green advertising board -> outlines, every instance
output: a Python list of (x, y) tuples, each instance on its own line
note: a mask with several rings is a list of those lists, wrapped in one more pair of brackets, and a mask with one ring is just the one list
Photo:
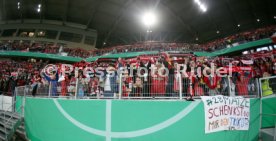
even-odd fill
[(246, 131), (224, 131), (207, 134), (205, 134), (204, 108), (201, 100), (191, 101), (193, 102), (186, 101), (168, 100), (164, 101), (138, 100), (78, 100), (58, 99), (26, 98), (25, 115), (25, 121), (27, 136), (32, 141), (183, 141), (187, 140), (202, 141), (212, 141), (216, 140), (231, 141), (257, 141), (258, 137), (260, 122), (259, 114), (260, 112), (260, 99), (250, 99), (250, 128)]

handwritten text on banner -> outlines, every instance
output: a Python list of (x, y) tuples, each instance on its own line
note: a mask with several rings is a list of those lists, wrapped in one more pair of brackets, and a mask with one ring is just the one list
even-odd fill
[(250, 112), (250, 101), (248, 98), (238, 97), (228, 97), (226, 96), (219, 95), (215, 96), (203, 96), (201, 97), (203, 101), (204, 105), (205, 115), (205, 133), (209, 133), (214, 132), (225, 130), (248, 130), (249, 126)]

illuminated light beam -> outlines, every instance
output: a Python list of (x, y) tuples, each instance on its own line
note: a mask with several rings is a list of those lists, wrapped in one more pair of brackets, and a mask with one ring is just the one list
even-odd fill
[(207, 10), (207, 9), (206, 5), (199, 0), (194, 0), (194, 2), (198, 5), (201, 10), (201, 11), (206, 12)]
[(150, 27), (156, 24), (157, 20), (156, 16), (153, 12), (149, 12), (144, 14), (142, 19), (144, 24), (148, 27)]

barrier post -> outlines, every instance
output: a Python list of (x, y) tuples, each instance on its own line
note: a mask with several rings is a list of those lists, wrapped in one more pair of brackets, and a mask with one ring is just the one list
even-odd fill
[[(21, 117), (24, 117), (24, 110), (26, 98), (26, 86), (23, 87), (24, 91), (23, 89), (23, 95), (21, 99), (21, 106), (20, 104), (21, 112)], [(16, 99), (16, 101), (17, 101), (17, 100)]]
[(260, 119), (259, 132), (259, 138), (263, 137), (261, 135), (261, 131), (260, 133), (262, 126), (262, 88), (261, 87), (262, 85), (261, 80), (262, 80), (260, 77), (259, 82), (258, 88), (259, 87), (260, 88), (260, 92), (259, 96), (260, 100)]
[(227, 79), (228, 91), (228, 96), (235, 96), (230, 94), (232, 94), (231, 90), (232, 88), (231, 84), (232, 85), (230, 78), (230, 77), (231, 76), (227, 75)]
[(1, 97), (2, 106), (1, 110), (5, 111), (4, 110), (4, 104), (3, 101), (4, 103), (3, 97), (4, 99), (4, 94), (2, 94)]
[(192, 77), (188, 78), (191, 80), (189, 80), (189, 84), (190, 92), (189, 90), (191, 97), (195, 96), (193, 94), (193, 90), (192, 83), (193, 85), (192, 81)]
[(182, 82), (181, 75), (178, 75), (177, 73), (177, 79), (179, 79), (179, 99), (182, 100)]
[(121, 99), (122, 95), (122, 75), (123, 74), (119, 73), (119, 99)]
[(49, 85), (48, 97), (50, 98), (51, 96), (51, 92), (52, 84), (50, 80)]
[(260, 98), (261, 98), (261, 87), (260, 82), (256, 77), (255, 81), (257, 90), (256, 89), (257, 93), (256, 95)]
[(78, 89), (79, 84), (79, 80), (80, 79), (76, 78), (76, 82), (75, 93), (75, 99), (77, 99), (78, 91), (79, 87)]
[(15, 87), (15, 89), (12, 101), (13, 107), (12, 112), (16, 112), (16, 104), (15, 104), (17, 100), (16, 101), (16, 97), (18, 92), (18, 87)]

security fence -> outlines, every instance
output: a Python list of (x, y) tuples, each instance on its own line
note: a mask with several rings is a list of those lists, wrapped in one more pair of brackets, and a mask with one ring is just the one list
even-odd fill
[(187, 77), (177, 73), (175, 74), (171, 74), (167, 76), (155, 75), (146, 75), (138, 76), (120, 75), (110, 76), (103, 78), (98, 77), (86, 78), (77, 78), (68, 82), (66, 80), (59, 82), (51, 82), (45, 85), (40, 84), (28, 85), (20, 87), (16, 87), (15, 91), (17, 95), (21, 95), (39, 97), (53, 97), (82, 98), (100, 99), (103, 98), (130, 99), (181, 99), (189, 97), (195, 97), (217, 95), (234, 96), (255, 97), (259, 95), (259, 92), (262, 92), (264, 96), (268, 95), (265, 87), (269, 85), (268, 89), (272, 89), (268, 93), (275, 93), (276, 81), (276, 77), (268, 78), (261, 78), (260, 80), (253, 78), (243, 76), (235, 77), (229, 77), (229, 76), (220, 78), (209, 76), (211, 77)]

